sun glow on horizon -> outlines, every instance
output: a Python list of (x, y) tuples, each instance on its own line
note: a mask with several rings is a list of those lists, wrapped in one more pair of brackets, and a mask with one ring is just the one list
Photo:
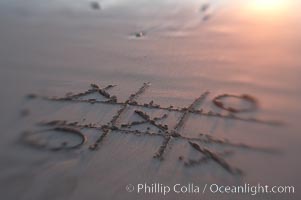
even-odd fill
[(248, 8), (257, 13), (263, 13), (269, 15), (275, 15), (280, 14), (287, 11), (290, 4), (288, 0), (250, 0), (248, 4)]

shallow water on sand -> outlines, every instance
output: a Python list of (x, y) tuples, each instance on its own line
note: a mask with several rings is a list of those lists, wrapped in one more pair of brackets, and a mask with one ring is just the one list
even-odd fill
[[(202, 1), (161, 1), (105, 0), (99, 1), (99, 7), (91, 5), (90, 1), (55, 0), (50, 1), (32, 0), (1, 0), (0, 5), (0, 89), (1, 93), (0, 118), (1, 131), (0, 164), (0, 192), (6, 199), (130, 199), (143, 197), (132, 193), (126, 193), (124, 189), (127, 184), (145, 182), (163, 182), (167, 184), (195, 182), (199, 184), (220, 182), (224, 184), (257, 183), (301, 186), (299, 174), (301, 163), (297, 158), (300, 150), (300, 137), (301, 63), (301, 16), (299, 10), (300, 1), (260, 1), (254, 0)], [(258, 109), (249, 113), (239, 113), (239, 117), (254, 117), (262, 119), (271, 119), (283, 122), (284, 126), (273, 126), (199, 116), (190, 118), (181, 131), (185, 136), (194, 137), (200, 132), (242, 143), (280, 149), (282, 153), (275, 155), (238, 150), (236, 155), (225, 159), (242, 169), (247, 174), (243, 177), (230, 176), (213, 163), (186, 169), (178, 159), (179, 154), (188, 159), (194, 155), (188, 144), (175, 141), (171, 144), (172, 148), (167, 154), (164, 162), (157, 162), (152, 158), (162, 141), (152, 137), (136, 137), (132, 135), (110, 135), (102, 149), (93, 154), (86, 148), (74, 153), (51, 153), (24, 147), (17, 142), (23, 130), (35, 128), (35, 123), (42, 120), (55, 119), (79, 121), (84, 118), (91, 123), (106, 123), (116, 108), (103, 106), (96, 109), (87, 105), (73, 105), (39, 101), (29, 102), (23, 98), (29, 93), (51, 96), (62, 96), (71, 91), (77, 92), (86, 90), (92, 82), (100, 85), (117, 84), (112, 93), (123, 101), (145, 82), (151, 82), (152, 86), (138, 99), (142, 104), (152, 101), (166, 107), (172, 105), (179, 107), (187, 106), (202, 93), (209, 89), (210, 93), (202, 108), (206, 111), (227, 112), (213, 105), (212, 98), (225, 93), (239, 95), (247, 93), (258, 100)], [(167, 124), (174, 124), (179, 116), (175, 113), (169, 116)], [(246, 105), (239, 101), (225, 102), (233, 107)], [(29, 110), (29, 117), (20, 117), (20, 111)], [(86, 133), (91, 140), (97, 138), (97, 133)], [(171, 199), (179, 198), (175, 193), (163, 198)], [(181, 199), (188, 199), (199, 196), (183, 195)], [(213, 199), (209, 194), (201, 197), (205, 199)], [(299, 199), (297, 194), (287, 199)], [(223, 200), (231, 197), (227, 196), (217, 196)], [(154, 117), (164, 114), (154, 112)], [(285, 199), (286, 195), (273, 198)], [(124, 115), (125, 119), (130, 120), (130, 116)], [(151, 199), (155, 196), (144, 197)], [(250, 195), (242, 198), (249, 199)]]

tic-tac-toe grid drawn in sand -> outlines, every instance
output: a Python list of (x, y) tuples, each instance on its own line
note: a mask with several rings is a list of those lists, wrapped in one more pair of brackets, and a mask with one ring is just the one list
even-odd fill
[[(130, 134), (142, 136), (145, 135), (162, 138), (162, 143), (154, 154), (154, 158), (162, 161), (166, 153), (167, 147), (172, 148), (171, 140), (178, 140), (189, 144), (191, 148), (203, 156), (199, 159), (191, 159), (184, 161), (183, 156), (179, 156), (179, 160), (183, 161), (187, 167), (205, 163), (209, 161), (214, 162), (231, 174), (238, 175), (242, 174), (242, 170), (237, 168), (226, 161), (224, 157), (234, 155), (234, 152), (225, 150), (226, 151), (216, 152), (207, 147), (203, 144), (210, 144), (217, 145), (221, 147), (231, 147), (235, 149), (244, 149), (252, 151), (259, 151), (265, 153), (273, 153), (278, 152), (274, 149), (263, 147), (258, 147), (242, 143), (235, 143), (229, 140), (211, 136), (205, 133), (201, 133), (196, 137), (186, 136), (190, 134), (183, 133), (182, 128), (190, 117), (194, 115), (209, 117), (215, 117), (234, 120), (239, 120), (251, 123), (259, 123), (272, 126), (282, 124), (276, 121), (253, 118), (244, 118), (237, 116), (242, 112), (248, 112), (257, 109), (257, 103), (256, 99), (249, 95), (242, 95), (240, 96), (228, 94), (223, 94), (216, 97), (211, 101), (214, 105), (228, 112), (227, 115), (210, 111), (205, 113), (199, 106), (208, 100), (209, 91), (206, 91), (193, 101), (188, 107), (178, 108), (172, 106), (166, 107), (156, 104), (152, 101), (146, 104), (142, 104), (138, 102), (138, 98), (150, 87), (150, 83), (144, 83), (136, 92), (132, 94), (123, 102), (118, 101), (118, 97), (110, 95), (110, 89), (117, 86), (111, 85), (101, 88), (95, 84), (91, 84), (91, 88), (81, 93), (74, 94), (70, 94), (65, 97), (59, 98), (46, 97), (32, 94), (27, 96), (30, 98), (37, 98), (48, 101), (65, 102), (74, 102), (86, 104), (90, 104), (97, 109), (98, 104), (106, 105), (110, 105), (118, 108), (116, 113), (111, 118), (108, 124), (91, 123), (87, 122), (83, 123), (62, 120), (46, 121), (41, 122), (38, 124), (48, 128), (41, 131), (29, 131), (22, 135), (22, 140), (32, 146), (56, 151), (63, 150), (70, 150), (82, 147), (87, 139), (82, 132), (83, 129), (92, 129), (98, 131), (99, 135), (95, 142), (88, 148), (93, 151), (101, 150), (101, 146), (106, 144), (105, 140), (108, 135), (116, 133)], [(64, 142), (58, 147), (51, 148), (44, 144), (38, 143), (33, 138), (49, 131), (54, 131), (75, 136), (79, 138), (79, 142), (71, 145)], [(223, 98), (236, 98), (249, 103), (248, 107), (236, 108), (224, 105)], [(179, 116), (175, 124), (171, 127), (164, 123), (164, 119), (168, 118), (171, 112), (179, 114)], [(147, 112), (151, 110), (158, 110), (166, 112), (161, 116), (153, 117)], [(136, 118), (130, 122), (124, 123), (124, 118), (128, 115), (135, 115)], [(147, 130), (137, 130), (130, 129), (142, 125), (148, 125)], [(94, 98), (90, 98), (93, 93), (102, 99)]]

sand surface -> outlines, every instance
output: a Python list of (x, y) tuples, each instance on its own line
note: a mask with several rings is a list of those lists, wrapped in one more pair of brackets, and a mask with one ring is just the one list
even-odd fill
[[(264, 10), (248, 3), (252, 1), (209, 1), (209, 8), (203, 7), (208, 1), (167, 1), (101, 0), (98, 7), (85, 0), (26, 0), (1, 0), (0, 5), (0, 89), (1, 93), (0, 116), (1, 133), (0, 148), (0, 199), (13, 200), (68, 199), (72, 200), (121, 199), (255, 199), (250, 195), (185, 194), (151, 195), (125, 192), (127, 184), (150, 183), (160, 183), (169, 185), (194, 183), (200, 185), (215, 183), (230, 185), (251, 184), (294, 185), (298, 193), (294, 195), (257, 195), (256, 199), (300, 199), (300, 153), (301, 49), (301, 17), (298, 10), (299, 1), (292, 1), (283, 7)], [(198, 151), (189, 141), (206, 149), (228, 164), (230, 168)], [(215, 96), (222, 102), (224, 108), (237, 109), (235, 114), (213, 104)], [(83, 137), (86, 141), (78, 148), (68, 149), (83, 142)], [(73, 128), (59, 131), (55, 127)], [(192, 160), (200, 163), (187, 166)], [(75, 96), (87, 90), (89, 94)], [(73, 129), (80, 130), (82, 135), (76, 134)], [(125, 126), (138, 121), (139, 125)], [(115, 86), (104, 90), (107, 85)], [(109, 96), (101, 95), (105, 91)], [(247, 108), (247, 112), (239, 111)]]

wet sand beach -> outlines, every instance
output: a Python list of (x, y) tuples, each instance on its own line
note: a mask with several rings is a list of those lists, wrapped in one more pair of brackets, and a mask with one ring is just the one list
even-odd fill
[[(135, 199), (300, 199), (299, 189), (301, 185), (299, 172), (301, 165), (300, 154), (301, 49), (301, 16), (299, 11), (300, 1), (271, 0), (261, 1), (254, 0), (164, 1), (104, 0), (100, 1), (42, 0), (1, 0), (0, 5), (0, 89), (1, 95), (0, 112), (1, 137), (0, 144), (0, 197), (9, 200), (57, 200)], [(221, 194), (202, 191), (206, 184), (233, 185), (259, 185), (295, 186), (295, 194)], [(166, 186), (172, 187), (176, 184), (186, 185), (190, 192), (170, 192), (164, 195), (158, 191)], [(137, 192), (138, 184), (152, 185), (156, 192)], [(201, 188), (198, 193), (196, 185)]]

